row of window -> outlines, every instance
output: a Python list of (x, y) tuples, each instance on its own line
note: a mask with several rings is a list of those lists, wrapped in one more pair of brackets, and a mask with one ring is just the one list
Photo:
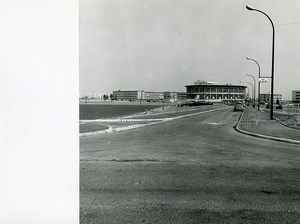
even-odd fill
[(207, 99), (244, 99), (245, 97), (245, 95), (243, 94), (198, 94), (196, 95), (192, 95), (188, 98), (192, 98)]
[(203, 92), (207, 93), (208, 92), (214, 92), (219, 93), (221, 92), (226, 93), (230, 92), (228, 93), (244, 93), (245, 91), (245, 89), (243, 88), (221, 88), (205, 87), (188, 87), (187, 90), (187, 92), (192, 93), (196, 92), (195, 93), (199, 92), (199, 93)]

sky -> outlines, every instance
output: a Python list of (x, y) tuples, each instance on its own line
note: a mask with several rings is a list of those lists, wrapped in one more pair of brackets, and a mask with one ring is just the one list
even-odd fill
[[(271, 24), (267, 17), (260, 13), (247, 10), (244, 6), (249, 5), (265, 12), (271, 17), (275, 26), (275, 53), (274, 92), (282, 94), (284, 99), (291, 100), (292, 90), (300, 90), (300, 2), (296, 0), (267, 0), (263, 1), (255, 0), (134, 0), (80, 0), (80, 64), (79, 89), (81, 93), (95, 92), (110, 93), (114, 90), (178, 91), (186, 91), (185, 85), (193, 84), (197, 80), (203, 80), (225, 84), (229, 83), (234, 84), (248, 85), (251, 93), (251, 86), (246, 82), (253, 82), (252, 78), (245, 74), (252, 74), (258, 82), (258, 66), (252, 61), (246, 60), (246, 57), (254, 58), (261, 66), (261, 76), (267, 77), (271, 76), (272, 42), (272, 29)], [(261, 84), (261, 93), (270, 92), (271, 79), (268, 83)]]

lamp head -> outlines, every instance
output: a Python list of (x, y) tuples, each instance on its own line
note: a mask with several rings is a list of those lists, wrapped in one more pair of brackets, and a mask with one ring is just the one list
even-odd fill
[(251, 10), (256, 10), (254, 8), (248, 5), (247, 4), (246, 9)]
[(249, 60), (251, 58), (247, 57), (245, 58)]

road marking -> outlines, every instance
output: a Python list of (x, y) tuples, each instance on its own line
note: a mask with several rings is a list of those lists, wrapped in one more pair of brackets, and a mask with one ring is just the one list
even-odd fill
[[(206, 113), (221, 110), (226, 108), (228, 107), (219, 107), (221, 108), (217, 108), (205, 111), (202, 111), (190, 114), (184, 115), (179, 116), (170, 118), (150, 119), (141, 119), (144, 121), (148, 121), (152, 123), (142, 124), (136, 124), (124, 127), (120, 127), (109, 129), (106, 133), (105, 129), (104, 131), (84, 133), (80, 134), (80, 137), (90, 136), (94, 135), (103, 134), (114, 132), (117, 132), (129, 130), (137, 128), (151, 125), (169, 121), (186, 117), (188, 117), (204, 113)], [(80, 123), (100, 122), (108, 121), (112, 121), (116, 122), (116, 120), (106, 119), (98, 119), (96, 120), (81, 120)], [(120, 119), (125, 121), (128, 119)], [(136, 119), (131, 119), (134, 120)]]

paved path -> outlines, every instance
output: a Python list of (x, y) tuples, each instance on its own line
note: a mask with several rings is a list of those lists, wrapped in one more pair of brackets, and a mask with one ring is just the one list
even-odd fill
[(292, 142), (296, 142), (298, 141), (300, 145), (300, 131), (299, 129), (291, 128), (287, 127), (280, 123), (275, 120), (270, 120), (269, 115), (265, 113), (252, 108), (253, 107), (246, 107), (240, 121), (238, 128), (251, 133), (262, 135), (267, 137), (268, 136), (274, 137), (274, 139), (281, 140), (285, 140), (283, 139), (290, 140), (296, 140), (294, 141), (290, 141)]
[(241, 113), (233, 112), (232, 108), (226, 108), (220, 111), (205, 113), (127, 131), (85, 138), (80, 138), (80, 187), (81, 223), (190, 223), (297, 223), (300, 219), (300, 146), (263, 139), (242, 134), (235, 131), (232, 126), (236, 123)]

